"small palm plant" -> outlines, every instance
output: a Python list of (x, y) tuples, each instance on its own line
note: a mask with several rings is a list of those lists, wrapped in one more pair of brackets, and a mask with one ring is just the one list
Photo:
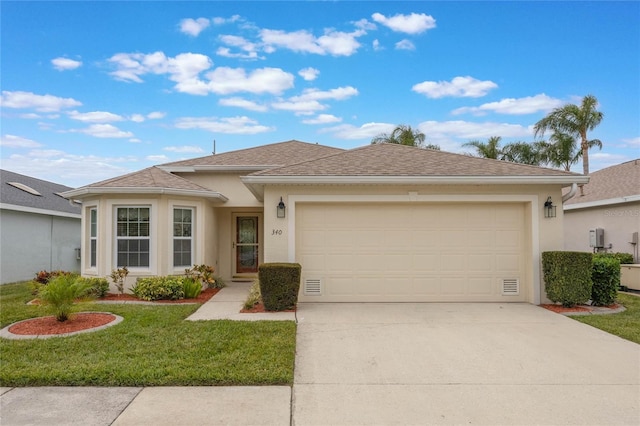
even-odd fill
[(85, 280), (81, 280), (77, 275), (60, 275), (51, 280), (46, 286), (42, 288), (39, 294), (40, 299), (44, 305), (48, 306), (52, 309), (57, 321), (63, 322), (68, 320), (73, 310), (74, 300), (87, 296), (91, 288), (91, 283)]

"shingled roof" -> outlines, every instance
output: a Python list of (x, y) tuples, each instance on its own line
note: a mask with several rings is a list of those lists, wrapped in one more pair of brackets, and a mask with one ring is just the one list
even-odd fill
[(559, 170), (464, 155), (435, 150), (418, 148), (395, 144), (382, 143), (370, 145), (291, 165), (257, 172), (250, 176), (411, 176), (418, 177), (441, 176), (522, 176), (541, 177), (558, 176), (575, 177), (580, 175)]
[(303, 161), (309, 160), (344, 151), (343, 149), (337, 148), (294, 140), (282, 142), (234, 151), (181, 161), (173, 162), (160, 165), (161, 167), (169, 170), (174, 167), (197, 166), (222, 167), (239, 166), (274, 167), (297, 163)]
[[(13, 206), (12, 208), (18, 210), (22, 210), (22, 208), (40, 210), (59, 213), (66, 215), (80, 215), (81, 211), (80, 205), (71, 203), (58, 194), (73, 189), (70, 187), (4, 170), (0, 170), (0, 180), (1, 184), (0, 197), (0, 202), (4, 207)], [(38, 193), (34, 194), (28, 191), (29, 187)], [(24, 185), (28, 188), (20, 189), (20, 184)], [(19, 184), (15, 187), (13, 183)]]
[(564, 203), (566, 205), (576, 205), (584, 203), (592, 203), (600, 201), (609, 200), (613, 203), (625, 202), (630, 197), (636, 200), (640, 199), (640, 159), (636, 159), (624, 163), (599, 170), (590, 174), (590, 182), (583, 187), (583, 195), (578, 194)]
[(95, 183), (74, 190), (68, 191), (63, 194), (66, 197), (81, 197), (88, 194), (103, 193), (127, 192), (146, 193), (179, 192), (196, 194), (201, 196), (221, 199), (226, 201), (227, 198), (216, 192), (181, 177), (175, 175), (155, 166), (146, 169)]

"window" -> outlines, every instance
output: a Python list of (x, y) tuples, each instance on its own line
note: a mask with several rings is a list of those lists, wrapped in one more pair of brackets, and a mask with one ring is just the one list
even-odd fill
[(150, 207), (117, 207), (117, 234), (116, 238), (117, 252), (117, 267), (149, 267), (150, 253)]
[(173, 263), (174, 267), (192, 266), (192, 236), (193, 210), (188, 208), (174, 208), (173, 213)]
[(91, 208), (90, 211), (90, 267), (97, 267), (97, 208)]

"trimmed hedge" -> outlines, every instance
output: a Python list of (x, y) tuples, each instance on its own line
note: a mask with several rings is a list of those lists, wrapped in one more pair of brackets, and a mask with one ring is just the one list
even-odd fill
[(613, 304), (616, 298), (618, 289), (620, 285), (620, 262), (616, 257), (594, 256), (592, 263), (592, 280), (593, 284), (591, 298), (593, 305), (600, 306), (607, 306)]
[(584, 252), (552, 251), (542, 253), (543, 274), (546, 287), (546, 292), (549, 299), (554, 302), (558, 302), (567, 307), (585, 303), (590, 299), (592, 290), (592, 253)]
[(301, 265), (297, 263), (265, 263), (260, 265), (258, 270), (259, 276), (260, 290), (264, 306), (267, 311), (280, 311), (292, 308), (296, 305), (300, 286), (301, 272)]
[(610, 258), (617, 259), (620, 264), (634, 264), (634, 259), (632, 254), (623, 252), (617, 252), (613, 253), (593, 253), (594, 258)]
[(167, 276), (159, 276), (157, 277), (139, 278), (133, 288), (131, 289), (134, 295), (143, 300), (151, 301), (158, 300), (172, 300), (183, 299), (184, 297), (183, 277)]

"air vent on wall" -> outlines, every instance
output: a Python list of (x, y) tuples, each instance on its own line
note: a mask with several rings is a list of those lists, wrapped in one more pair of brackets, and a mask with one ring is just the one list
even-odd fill
[(519, 293), (519, 279), (515, 278), (509, 278), (507, 279), (502, 279), (502, 295), (518, 295)]
[(304, 295), (313, 296), (320, 296), (322, 293), (322, 284), (321, 279), (317, 278), (306, 278), (304, 281)]

